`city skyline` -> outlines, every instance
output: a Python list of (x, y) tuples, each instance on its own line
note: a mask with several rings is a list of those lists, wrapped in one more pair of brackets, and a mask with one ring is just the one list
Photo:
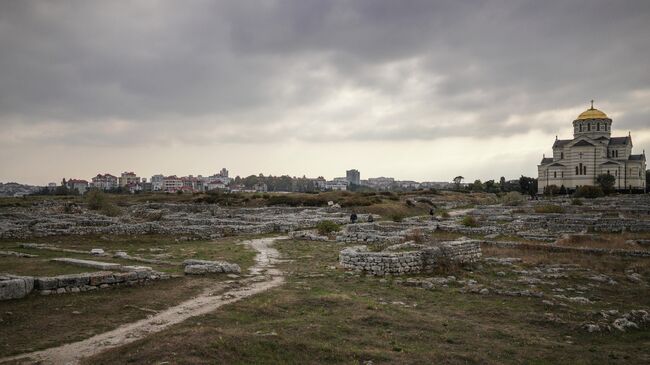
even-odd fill
[(615, 136), (634, 131), (634, 149), (640, 152), (650, 148), (649, 98), (650, 3), (639, 1), (579, 1), (521, 2), (515, 5), (494, 1), (465, 4), (457, 2), (385, 1), (328, 2), (290, 1), (259, 4), (191, 1), (181, 4), (163, 1), (126, 3), (0, 2), (0, 139), (0, 181), (43, 185), (64, 177), (87, 178), (105, 172), (136, 171), (144, 177), (156, 174), (209, 175), (226, 165), (237, 175), (344, 176), (346, 169), (358, 168), (364, 176), (390, 176), (400, 180), (448, 181), (462, 174), (468, 181), (535, 176), (541, 154), (551, 154), (547, 141), (571, 136), (570, 123), (595, 100), (595, 106), (613, 119)]

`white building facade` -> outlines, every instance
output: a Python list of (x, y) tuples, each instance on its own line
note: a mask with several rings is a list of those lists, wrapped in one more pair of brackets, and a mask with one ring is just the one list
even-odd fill
[(609, 174), (615, 176), (615, 189), (621, 191), (645, 192), (646, 182), (645, 178), (646, 164), (645, 150), (642, 154), (632, 154), (633, 147), (631, 133), (623, 137), (611, 137), (612, 120), (604, 112), (593, 108), (593, 102), (592, 107), (579, 115), (577, 119), (573, 121), (574, 138), (563, 140), (557, 139), (553, 145), (553, 157), (544, 157), (538, 167), (538, 193), (542, 194), (547, 186), (555, 185), (560, 189), (563, 185), (567, 190), (572, 191), (581, 186), (590, 185), (597, 185), (596, 178), (601, 174)]

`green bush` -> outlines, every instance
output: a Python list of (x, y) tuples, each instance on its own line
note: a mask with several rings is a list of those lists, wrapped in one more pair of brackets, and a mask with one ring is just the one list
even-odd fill
[(477, 227), (478, 225), (478, 221), (472, 216), (467, 215), (462, 219), (461, 224), (468, 227)]
[(405, 215), (401, 213), (394, 213), (390, 215), (391, 220), (395, 222), (402, 222), (405, 217), (406, 219), (406, 215)]
[(450, 215), (446, 209), (441, 209), (443, 208), (439, 209), (438, 208), (437, 214), (438, 214), (443, 218), (449, 218), (450, 216)]
[(502, 197), (502, 203), (507, 206), (519, 206), (523, 204), (524, 202), (524, 197), (520, 193), (513, 191), (508, 193)]
[(588, 186), (582, 186), (576, 190), (574, 196), (578, 198), (589, 198), (589, 199), (601, 197), (605, 195), (601, 187), (596, 186), (592, 186), (586, 185)]
[(542, 205), (538, 206), (534, 209), (536, 213), (564, 213), (564, 208), (558, 205), (548, 204), (546, 205)]
[(583, 204), (582, 200), (577, 198), (575, 198), (571, 200), (571, 204), (577, 206), (582, 206)]
[(316, 226), (317, 230), (320, 235), (327, 235), (333, 232), (337, 232), (340, 230), (340, 226), (336, 223), (332, 221), (328, 220), (323, 220), (325, 221), (320, 221)]
[(121, 212), (119, 208), (109, 201), (105, 193), (98, 189), (91, 189), (85, 194), (85, 199), (88, 209), (99, 211), (101, 213), (108, 216), (118, 216)]

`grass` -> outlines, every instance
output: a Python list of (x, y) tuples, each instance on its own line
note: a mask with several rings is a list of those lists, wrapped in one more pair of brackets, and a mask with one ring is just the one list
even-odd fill
[[(566, 307), (547, 307), (537, 298), (463, 294), (458, 286), (428, 290), (398, 285), (395, 279), (382, 280), (374, 277), (349, 275), (327, 267), (337, 264), (338, 244), (285, 241), (276, 245), (289, 261), (282, 263), (280, 268), (289, 273), (284, 286), (233, 304), (213, 313), (191, 319), (160, 333), (88, 359), (86, 364), (149, 363), (209, 364), (280, 363), (358, 364), (369, 360), (375, 363), (432, 363), (455, 364), (502, 363), (509, 364), (532, 363), (538, 364), (555, 363), (587, 364), (592, 363), (646, 363), (650, 358), (650, 333), (647, 329), (608, 334), (590, 334), (577, 328), (597, 310), (608, 309), (630, 310), (650, 307), (650, 297), (639, 292), (639, 286), (624, 281), (621, 270), (634, 265), (644, 276), (648, 274), (648, 261), (587, 256), (579, 263), (593, 266), (595, 260), (601, 262), (597, 268), (620, 282), (618, 286), (594, 287), (589, 295), (600, 299), (592, 306), (570, 304)], [(489, 248), (484, 252), (495, 256), (524, 258), (523, 268), (528, 269), (545, 262), (575, 262), (575, 256)], [(491, 282), (504, 267), (485, 265), (453, 273), (459, 278)], [(582, 284), (582, 279), (573, 276), (559, 280), (563, 286)], [(548, 322), (545, 313), (552, 313), (562, 319), (562, 323)], [(296, 259), (308, 256), (309, 260)]]
[(479, 225), (477, 219), (472, 216), (467, 215), (461, 220), (461, 224), (467, 227), (476, 227)]
[[(126, 265), (142, 265), (149, 266), (156, 270), (171, 273), (178, 273), (182, 272), (182, 267), (159, 264), (140, 263), (135, 261), (105, 257), (96, 257), (89, 255), (34, 249), (28, 249), (20, 248), (20, 242), (46, 243), (61, 248), (89, 251), (93, 248), (101, 248), (109, 252), (124, 251), (133, 256), (151, 259), (160, 259), (172, 262), (180, 262), (186, 259), (223, 260), (238, 263), (243, 271), (254, 264), (255, 252), (240, 243), (249, 237), (229, 237), (213, 241), (179, 241), (177, 236), (149, 235), (132, 236), (124, 235), (107, 237), (94, 235), (85, 236), (65, 236), (34, 238), (22, 240), (0, 240), (0, 250), (9, 250), (38, 255), (38, 258), (11, 258), (11, 262), (4, 258), (0, 258), (0, 263), (9, 262), (17, 263), (1, 271), (13, 272), (9, 268), (20, 269), (20, 263), (32, 265), (21, 270), (24, 274), (29, 274), (32, 266), (37, 266), (41, 263), (47, 264), (40, 269), (43, 275), (57, 275), (60, 271), (49, 259), (57, 257), (70, 257), (120, 263)], [(161, 253), (166, 256), (156, 256)]]
[(341, 227), (336, 223), (332, 221), (328, 220), (324, 220), (319, 222), (316, 226), (317, 231), (321, 235), (328, 235), (328, 234), (340, 231)]
[(148, 285), (135, 287), (124, 287), (73, 294), (42, 296), (35, 294), (23, 299), (4, 301), (0, 303), (0, 357), (43, 349), (74, 341), (78, 341), (115, 328), (122, 324), (145, 318), (150, 313), (137, 308), (145, 308), (153, 310), (161, 310), (185, 300), (202, 291), (215, 278), (181, 278), (152, 283)]
[[(73, 294), (44, 296), (34, 293), (23, 299), (0, 302), (0, 357), (49, 347), (72, 341), (76, 341), (114, 328), (122, 324), (144, 318), (148, 313), (133, 307), (160, 310), (190, 298), (216, 282), (230, 279), (223, 275), (213, 275), (205, 277), (185, 277), (150, 283), (144, 286), (118, 288)], [(254, 263), (255, 252), (240, 243), (248, 237), (222, 239), (215, 241), (186, 241), (176, 242), (175, 237), (161, 236), (116, 236), (107, 241), (91, 236), (63, 236), (29, 240), (33, 242), (49, 243), (59, 247), (89, 250), (97, 246), (112, 250), (124, 250), (134, 255), (147, 256), (150, 248), (165, 248), (170, 255), (169, 260), (181, 261), (185, 258), (210, 259), (220, 259), (239, 264), (244, 271)], [(98, 258), (88, 255), (19, 248), (18, 242), (0, 241), (0, 248), (40, 255), (34, 258), (0, 257), (0, 271), (17, 274), (50, 276), (82, 272), (97, 271), (48, 261), (53, 257), (74, 257), (133, 265), (141, 263), (107, 257)], [(157, 270), (179, 273), (183, 268), (160, 265), (143, 264)]]
[(544, 205), (540, 205), (535, 207), (534, 210), (536, 213), (564, 213), (565, 209), (562, 207), (558, 205), (548, 204)]

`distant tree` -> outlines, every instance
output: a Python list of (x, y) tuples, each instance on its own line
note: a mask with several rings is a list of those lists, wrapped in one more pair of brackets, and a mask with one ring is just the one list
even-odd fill
[(485, 189), (486, 192), (491, 193), (496, 193), (500, 191), (500, 189), (497, 185), (494, 180), (489, 180), (484, 183)]
[(537, 194), (538, 185), (537, 179), (529, 177), (524, 176), (522, 175), (519, 180), (519, 184), (520, 192), (523, 194), (527, 194), (533, 197)]
[(55, 188), (54, 194), (57, 195), (61, 196), (64, 195), (69, 195), (70, 193), (70, 191), (66, 185), (62, 185)]
[(456, 190), (460, 190), (460, 186), (462, 182), (463, 179), (464, 181), (464, 177), (462, 176), (458, 176), (454, 178), (453, 181), (456, 187)]
[(501, 192), (506, 192), (506, 182), (505, 177), (502, 176), (500, 179), (499, 184), (499, 188)]
[(482, 182), (478, 179), (474, 181), (474, 182), (471, 186), (471, 190), (474, 192), (481, 192), (485, 190), (485, 188)]
[(605, 194), (609, 194), (613, 192), (614, 192), (615, 181), (615, 177), (613, 175), (607, 174), (601, 174), (597, 176), (596, 181), (598, 185), (603, 191)]
[(560, 192), (560, 188), (557, 187), (557, 185), (549, 185), (544, 188), (544, 194), (545, 196), (549, 196), (551, 197), (556, 195)]
[(565, 186), (563, 185), (561, 185), (559, 190), (558, 194), (562, 195), (566, 195), (567, 194), (567, 190)]

